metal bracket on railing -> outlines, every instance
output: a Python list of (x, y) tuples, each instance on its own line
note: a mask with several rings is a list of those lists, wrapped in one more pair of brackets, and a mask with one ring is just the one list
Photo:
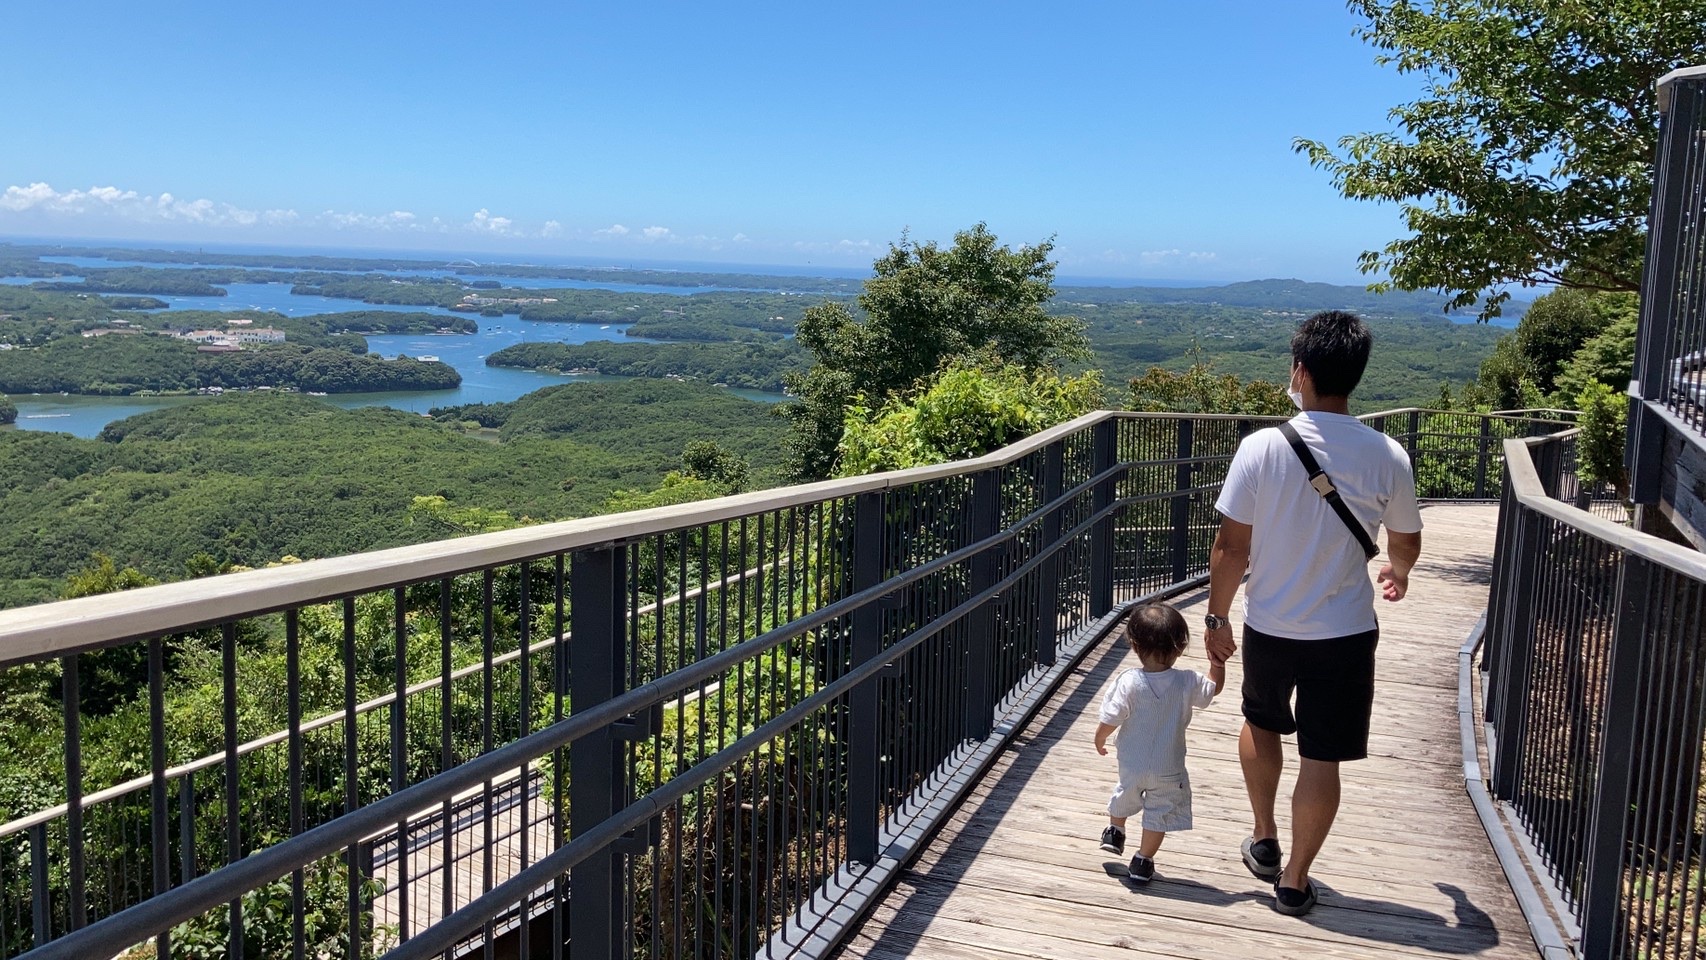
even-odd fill
[(908, 600), (909, 590), (905, 587), (882, 595), (877, 605), (879, 609), (888, 610), (898, 609), (904, 606)]
[(610, 849), (617, 853), (636, 856), (645, 855), (661, 843), (661, 824), (658, 818), (653, 818), (642, 828), (638, 828), (628, 831), (610, 843)]
[(611, 724), (611, 734), (617, 741), (640, 741), (656, 735), (661, 731), (663, 707), (659, 704), (646, 710), (615, 721)]

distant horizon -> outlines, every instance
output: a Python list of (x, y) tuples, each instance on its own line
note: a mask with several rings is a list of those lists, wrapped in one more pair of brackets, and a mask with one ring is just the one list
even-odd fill
[[(467, 260), (481, 266), (587, 267), (593, 269), (631, 269), (843, 279), (862, 279), (871, 275), (871, 268), (808, 263), (789, 264), (658, 258), (618, 258), (589, 255), (557, 255), (426, 248), (396, 248), (278, 243), (195, 242), (187, 240), (6, 234), (0, 232), (0, 243), (19, 245), (50, 245), (78, 249), (114, 248), (185, 253), (212, 253), (242, 255), (273, 254), (296, 256), (321, 256), (357, 259), (402, 259), (453, 262)], [(1198, 288), (1271, 280), (1288, 280), (1348, 287), (1366, 287), (1367, 283), (1341, 282), (1293, 276), (1251, 276), (1234, 279), (1064, 274), (1057, 269), (1056, 286)]]

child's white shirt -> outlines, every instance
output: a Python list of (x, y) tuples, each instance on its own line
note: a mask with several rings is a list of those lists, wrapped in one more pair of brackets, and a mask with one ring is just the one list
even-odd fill
[(1173, 668), (1157, 672), (1134, 668), (1120, 674), (1105, 694), (1099, 717), (1101, 723), (1119, 726), (1114, 738), (1122, 773), (1168, 775), (1185, 774), (1185, 733), (1195, 709), (1208, 706), (1218, 692), (1217, 684), (1193, 670)]

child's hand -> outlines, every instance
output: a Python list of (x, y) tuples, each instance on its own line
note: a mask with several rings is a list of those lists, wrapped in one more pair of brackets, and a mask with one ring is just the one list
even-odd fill
[(1105, 742), (1096, 742), (1095, 747), (1099, 755), (1106, 756), (1108, 752)]

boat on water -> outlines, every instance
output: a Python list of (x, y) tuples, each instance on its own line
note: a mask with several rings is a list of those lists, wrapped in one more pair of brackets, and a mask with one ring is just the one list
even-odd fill
[(327, 396), (327, 393), (322, 391), (307, 391), (307, 396), (316, 397), (322, 397)]

